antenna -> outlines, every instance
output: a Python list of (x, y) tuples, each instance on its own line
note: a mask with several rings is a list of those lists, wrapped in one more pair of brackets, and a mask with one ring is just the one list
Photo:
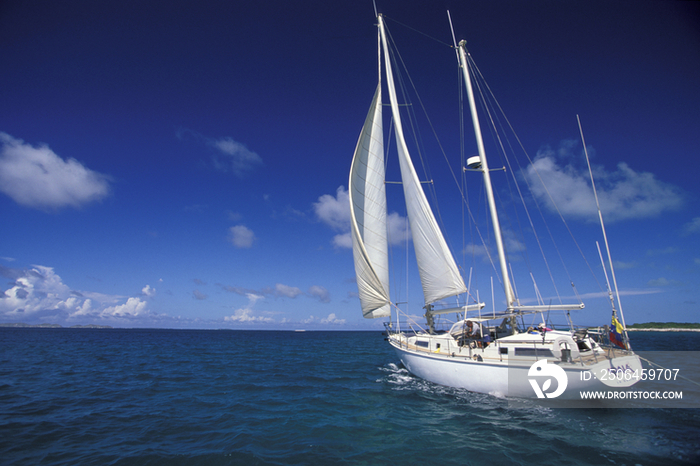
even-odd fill
[(376, 0), (373, 0), (374, 13), (375, 17), (375, 19), (378, 15), (377, 11)]
[[(590, 175), (601, 227), (603, 235), (604, 243), (606, 248), (610, 270), (617, 299), (620, 316), (628, 349), (630, 349), (629, 340), (624, 319), (620, 297), (613, 265), (605, 228), (596, 188), (595, 185), (586, 145), (579, 116), (577, 114), (577, 119), (581, 137)], [(615, 318), (615, 309), (613, 304), (613, 315)]]
[(457, 44), (454, 31), (453, 24), (451, 18), (451, 16), (449, 10), (447, 10), (448, 19), (449, 21), (452, 35), (454, 47), (457, 48)]

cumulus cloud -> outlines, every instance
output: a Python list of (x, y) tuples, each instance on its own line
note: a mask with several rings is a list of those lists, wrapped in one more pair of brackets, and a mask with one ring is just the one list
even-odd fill
[[(277, 298), (289, 298), (294, 299), (304, 294), (298, 287), (278, 283), (273, 287), (265, 287), (261, 289), (255, 290), (247, 288), (232, 286), (219, 285), (225, 291), (237, 294), (243, 296), (249, 296), (253, 295), (263, 297), (271, 296)], [(307, 295), (320, 300), (324, 303), (327, 298), (329, 301), (329, 294), (327, 290), (320, 286), (311, 286)]]
[(318, 318), (312, 315), (311, 315), (306, 319), (302, 319), (300, 322), (303, 324), (329, 324), (342, 325), (346, 323), (346, 319), (338, 319), (335, 313), (331, 313), (325, 318)]
[(278, 283), (275, 286), (274, 292), (275, 296), (294, 298), (303, 293), (299, 288), (286, 285)]
[(243, 225), (237, 225), (229, 229), (229, 241), (235, 246), (239, 248), (250, 248), (255, 240), (255, 236), (253, 231)]
[(99, 312), (99, 315), (103, 317), (115, 317), (132, 318), (146, 315), (151, 312), (147, 309), (147, 303), (136, 297), (129, 297), (126, 303), (108, 307)]
[(325, 223), (332, 228), (340, 231), (345, 230), (349, 230), (350, 226), (350, 214), (349, 197), (348, 192), (344, 186), (337, 187), (336, 195), (325, 194), (319, 197), (317, 202), (313, 204), (314, 211), (319, 220)]
[(263, 164), (262, 158), (256, 153), (248, 149), (244, 144), (234, 140), (230, 137), (214, 138), (208, 137), (194, 131), (186, 129), (180, 129), (175, 135), (180, 139), (184, 139), (189, 136), (215, 150), (212, 159), (213, 165), (217, 170), (225, 172), (231, 172), (238, 177), (242, 177), (251, 172)]
[(65, 160), (56, 154), (46, 145), (33, 146), (0, 131), (0, 190), (21, 205), (42, 210), (51, 210), (66, 207), (77, 208), (89, 203), (100, 200), (110, 193), (109, 177), (89, 169), (73, 158)]
[[(350, 231), (351, 225), (350, 216), (349, 195), (347, 190), (343, 185), (337, 188), (335, 195), (325, 194), (319, 197), (317, 202), (313, 203), (313, 208), (317, 219), (324, 223), (340, 234), (335, 235), (332, 242), (334, 246), (342, 248), (352, 248), (352, 239)], [(395, 245), (404, 244), (410, 236), (409, 235), (408, 223), (404, 217), (395, 212), (393, 212), (387, 215), (387, 237), (390, 244)]]
[(218, 155), (214, 159), (215, 167), (222, 171), (226, 171), (231, 170), (236, 176), (241, 177), (253, 170), (262, 164), (262, 158), (256, 153), (251, 151), (243, 144), (234, 140), (228, 136), (224, 138), (208, 140), (208, 143), (218, 151)]
[(233, 315), (224, 317), (224, 320), (228, 322), (247, 323), (253, 323), (257, 322), (262, 323), (268, 323), (273, 322), (273, 319), (268, 317), (254, 315), (254, 311), (253, 308), (256, 302), (264, 298), (264, 296), (252, 293), (247, 294), (248, 301), (249, 299), (247, 306), (236, 310)]
[[(463, 253), (474, 258), (479, 258), (485, 262), (494, 262), (497, 258), (497, 253), (495, 245), (489, 245), (488, 247), (483, 244), (467, 243), (463, 249)], [(513, 256), (509, 257), (512, 261), (519, 260), (517, 254), (523, 252), (527, 249), (525, 244), (517, 238), (515, 234), (512, 230), (505, 229), (502, 231), (503, 235), (504, 246), (507, 252)]]
[(156, 293), (156, 289), (151, 287), (149, 286), (151, 285), (146, 285), (142, 290), (142, 294), (147, 297), (154, 297)]
[[(63, 282), (60, 276), (50, 267), (36, 265), (27, 270), (10, 269), (14, 280), (10, 288), (4, 291), (4, 298), (0, 300), (0, 319), (7, 321), (35, 322), (39, 320), (62, 321), (90, 320), (94, 322), (107, 320), (113, 322), (146, 317), (159, 317), (149, 311), (147, 302), (137, 297), (125, 297), (111, 296), (90, 292), (73, 290)], [(156, 291), (147, 286), (141, 291), (150, 293)]]
[(346, 320), (344, 319), (338, 319), (334, 313), (330, 313), (327, 318), (321, 319), (320, 322), (324, 324), (345, 324)]
[(349, 230), (348, 232), (335, 235), (333, 238), (332, 243), (335, 247), (343, 248), (347, 248), (352, 249), (352, 238), (351, 233)]
[(326, 288), (316, 285), (314, 285), (309, 288), (308, 293), (311, 296), (317, 299), (322, 303), (326, 303), (330, 302), (330, 294)]
[(208, 297), (209, 296), (205, 294), (196, 289), (193, 291), (193, 295), (195, 299), (200, 300), (206, 300)]
[(670, 280), (664, 277), (660, 277), (657, 279), (653, 279), (647, 282), (647, 286), (652, 287), (657, 287), (678, 286), (683, 284), (676, 280)]
[(390, 245), (401, 245), (406, 243), (410, 238), (410, 230), (407, 218), (402, 216), (395, 212), (388, 214), (387, 219), (388, 240)]
[[(562, 214), (595, 222), (597, 218), (597, 209), (588, 171), (585, 162), (581, 163), (580, 154), (575, 153), (575, 144), (564, 140), (557, 151), (548, 147), (539, 151), (534, 161), (522, 173), (528, 182), (535, 197), (542, 202), (552, 211), (556, 211), (555, 205)], [(635, 171), (624, 162), (618, 164), (616, 171), (608, 172), (601, 167), (594, 168), (594, 177), (601, 207), (607, 222), (653, 217), (663, 212), (680, 208), (683, 200), (680, 190), (676, 187), (658, 180), (652, 173)], [(543, 179), (546, 183), (546, 190), (542, 183)]]
[(700, 233), (700, 217), (695, 217), (689, 222), (685, 225), (683, 231), (684, 235), (688, 235), (698, 233)]
[(77, 305), (78, 297), (72, 295), (70, 288), (64, 284), (59, 276), (55, 274), (52, 268), (40, 266), (35, 266), (31, 269), (26, 271), (14, 271), (17, 276), (12, 286), (4, 292), (5, 298), (0, 301), (0, 311), (4, 316), (11, 317), (28, 316), (47, 309), (64, 309)]

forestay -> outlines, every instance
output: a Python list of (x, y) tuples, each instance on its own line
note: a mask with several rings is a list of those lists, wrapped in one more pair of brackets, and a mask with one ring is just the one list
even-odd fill
[(394, 122), (402, 182), (413, 242), (426, 304), (430, 304), (445, 298), (467, 292), (466, 287), (421, 186), (410, 156), (404, 137), (394, 83), (383, 20), (380, 15), (379, 22), (383, 47), (388, 90)]

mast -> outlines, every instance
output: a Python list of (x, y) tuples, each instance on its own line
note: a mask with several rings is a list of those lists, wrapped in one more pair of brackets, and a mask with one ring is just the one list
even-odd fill
[(481, 132), (477, 111), (474, 98), (470, 75), (466, 53), (466, 41), (462, 40), (459, 44), (458, 49), (458, 57), (463, 74), (468, 96), (480, 162), (480, 166), (476, 168), (482, 171), (495, 237), (504, 289), (508, 310), (513, 310), (514, 306), (515, 298), (509, 277), (500, 224), (496, 207), (490, 175)]

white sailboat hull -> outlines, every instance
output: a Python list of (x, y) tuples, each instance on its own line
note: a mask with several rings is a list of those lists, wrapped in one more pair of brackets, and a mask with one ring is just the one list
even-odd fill
[[(412, 349), (390, 337), (390, 343), (404, 366), (413, 375), (437, 384), (500, 397), (538, 398), (530, 380), (536, 379), (527, 375), (538, 359), (534, 358), (523, 358), (519, 360), (493, 357), (493, 350), (490, 358), (487, 352), (480, 349), (468, 349), (462, 354), (448, 354)], [(619, 350), (619, 355), (615, 357), (600, 356), (597, 361), (579, 362), (562, 362), (548, 358), (547, 363), (562, 368), (567, 378), (566, 390), (556, 399), (569, 400), (580, 400), (582, 391), (609, 390), (613, 388), (626, 388), (636, 383), (637, 379), (624, 377), (620, 380), (613, 376), (617, 368), (631, 374), (636, 370), (641, 372), (642, 366), (639, 357), (633, 353)]]

